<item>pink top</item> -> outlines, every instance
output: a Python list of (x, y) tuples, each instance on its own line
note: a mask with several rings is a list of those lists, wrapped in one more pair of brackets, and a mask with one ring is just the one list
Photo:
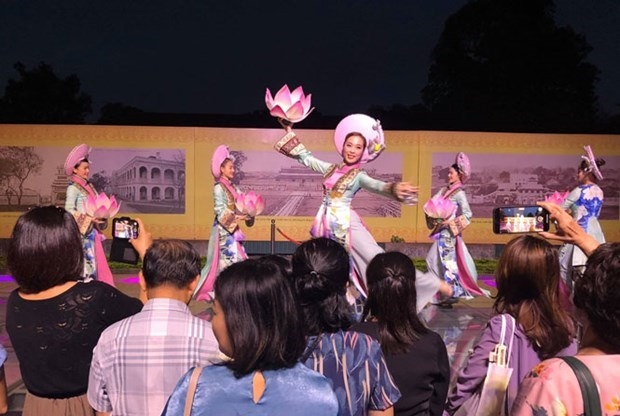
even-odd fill
[[(580, 387), (572, 369), (563, 360), (555, 358), (544, 361), (534, 367), (530, 373), (521, 384), (510, 415), (525, 415), (530, 416), (537, 415), (560, 415), (575, 416), (584, 414), (584, 407)], [(620, 355), (581, 355), (577, 357), (587, 366), (596, 382), (599, 392), (603, 415), (615, 415), (620, 413)]]

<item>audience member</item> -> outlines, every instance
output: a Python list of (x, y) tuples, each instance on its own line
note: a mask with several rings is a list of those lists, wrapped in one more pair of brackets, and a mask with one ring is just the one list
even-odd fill
[(341, 415), (393, 415), (393, 404), (400, 398), (400, 394), (389, 372), (378, 342), (366, 334), (348, 330), (351, 325), (353, 311), (346, 299), (347, 284), (349, 279), (349, 257), (344, 247), (334, 240), (326, 238), (317, 238), (305, 242), (298, 247), (292, 258), (292, 272), (291, 279), (302, 315), (302, 323), (307, 338), (307, 347), (302, 360), (305, 365), (326, 376), (331, 380), (339, 402)]
[(367, 334), (378, 340), (385, 355), (387, 366), (402, 395), (394, 407), (394, 415), (441, 415), (444, 411), (450, 376), (450, 367), (446, 347), (441, 337), (436, 333), (426, 328), (417, 315), (416, 302), (416, 271), (413, 263), (409, 257), (399, 252), (387, 252), (378, 255), (371, 261), (367, 269), (368, 297), (365, 307), (366, 322), (354, 325), (353, 329)]
[[(509, 353), (509, 367), (514, 368), (508, 386), (505, 405), (509, 410), (516, 395), (519, 384), (532, 368), (544, 359), (560, 355), (573, 355), (576, 351), (576, 344), (574, 340), (574, 326), (571, 318), (561, 306), (558, 299), (560, 273), (557, 249), (542, 239), (528, 234), (510, 240), (500, 257), (496, 271), (497, 293), (493, 307), (496, 314), (488, 323), (464, 368), (460, 372), (454, 390), (450, 393), (445, 413), (451, 415), (473, 395), (481, 386), (486, 376), (489, 354), (500, 340), (502, 318), (500, 314), (508, 314), (516, 320), (516, 325), (512, 347)], [(512, 336), (513, 328), (508, 324), (507, 336)]]
[[(307, 368), (299, 362), (305, 343), (295, 302), (290, 286), (282, 272), (281, 264), (267, 260), (250, 260), (235, 263), (224, 269), (215, 282), (215, 302), (212, 324), (221, 351), (232, 359), (221, 364), (202, 368), (193, 395), (190, 386), (194, 368), (179, 381), (164, 410), (163, 415), (180, 415), (188, 405), (192, 414), (235, 415), (281, 415), (324, 416), (338, 414), (338, 403), (327, 379)], [(193, 402), (186, 404), (186, 398)]]
[(13, 230), (8, 249), (7, 265), (19, 287), (10, 294), (7, 305), (6, 327), (19, 362), (21, 373), (27, 392), (23, 408), (23, 415), (93, 415), (94, 411), (89, 404), (86, 397), (89, 369), (92, 357), (92, 351), (103, 330), (113, 323), (139, 312), (143, 304), (137, 299), (126, 296), (108, 284), (97, 281), (81, 282), (84, 258), (81, 236), (73, 216), (62, 208), (47, 206), (34, 208), (20, 216)]
[[(617, 414), (620, 409), (617, 386), (620, 385), (620, 375), (615, 370), (620, 368), (620, 284), (620, 243), (608, 243), (598, 247), (588, 258), (584, 274), (576, 280), (574, 288), (574, 301), (577, 318), (583, 326), (584, 331), (576, 358), (588, 368), (592, 375), (596, 384), (601, 406), (601, 414)], [(534, 368), (521, 385), (511, 413), (515, 415), (562, 414), (572, 415), (587, 414), (578, 381), (570, 366), (561, 359), (553, 358), (543, 362)]]
[[(609, 411), (613, 412), (618, 410), (616, 393), (608, 390), (620, 383), (613, 370), (620, 360), (619, 321), (617, 303), (619, 290), (617, 278), (620, 268), (619, 258), (620, 248), (616, 242), (599, 248), (599, 242), (582, 228), (576, 220), (557, 204), (541, 201), (539, 205), (546, 208), (556, 226), (556, 233), (546, 232), (540, 233), (543, 237), (576, 245), (589, 257), (584, 276), (578, 279), (574, 293), (578, 319), (585, 329), (576, 358), (586, 365), (596, 382), (603, 414)], [(563, 361), (549, 359), (534, 369), (521, 385), (511, 413), (517, 415), (541, 413), (584, 414), (585, 410), (581, 392), (577, 389), (578, 381)], [(538, 383), (533, 378), (538, 376), (543, 377), (538, 380), (545, 383)], [(553, 402), (549, 403), (549, 398), (553, 398)]]
[(6, 414), (8, 410), (8, 404), (7, 387), (5, 375), (5, 369), (4, 365), (6, 361), (7, 357), (7, 353), (4, 347), (0, 344), (0, 414)]
[[(140, 287), (148, 299), (141, 312), (109, 327), (103, 332), (94, 350), (89, 380), (88, 397), (90, 404), (98, 411), (126, 415), (160, 415), (179, 378), (195, 365), (208, 365), (217, 359), (217, 344), (210, 323), (193, 316), (188, 306), (200, 276), (200, 256), (188, 242), (177, 240), (158, 240), (151, 245), (143, 256), (142, 269), (139, 274)], [(139, 250), (142, 245), (150, 246), (150, 237), (140, 220), (139, 227), (141, 232), (134, 244)], [(141, 244), (145, 238), (147, 243)]]

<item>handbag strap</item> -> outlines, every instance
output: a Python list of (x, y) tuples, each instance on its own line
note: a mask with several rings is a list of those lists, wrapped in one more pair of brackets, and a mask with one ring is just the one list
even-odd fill
[(200, 375), (203, 368), (202, 366), (198, 366), (193, 369), (190, 379), (186, 398), (185, 403), (184, 412), (184, 416), (190, 416), (193, 404), (195, 393)]
[(581, 390), (584, 406), (584, 416), (602, 416), (600, 399), (595, 381), (590, 371), (584, 363), (575, 357), (559, 357), (570, 366), (576, 376)]

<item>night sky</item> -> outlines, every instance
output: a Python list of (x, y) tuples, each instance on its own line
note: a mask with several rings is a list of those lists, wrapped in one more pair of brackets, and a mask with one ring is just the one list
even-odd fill
[[(8, 79), (19, 77), (12, 64), (21, 60), (29, 70), (41, 61), (49, 63), (60, 77), (77, 74), (82, 83), (82, 90), (92, 96), (95, 113), (105, 103), (118, 102), (155, 112), (218, 113), (244, 113), (264, 108), (264, 91), (267, 86), (274, 92), (285, 82), (291, 87), (300, 85), (313, 94), (313, 103), (323, 114), (342, 114), (366, 110), (370, 105), (415, 104), (421, 102), (420, 91), (426, 84), (431, 52), (443, 29), (445, 19), (468, 1), (462, 0), (309, 0), (302, 1), (244, 0), (211, 1), (207, 0), (0, 0), (0, 89), (2, 95)], [(597, 92), (604, 110), (617, 112), (620, 99), (620, 0), (556, 0), (556, 23), (569, 25), (585, 36), (594, 49), (589, 58), (601, 71)]]

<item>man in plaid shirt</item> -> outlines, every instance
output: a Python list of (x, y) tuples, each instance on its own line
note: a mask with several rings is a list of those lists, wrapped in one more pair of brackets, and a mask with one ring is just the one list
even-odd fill
[(91, 365), (87, 397), (90, 404), (96, 411), (124, 415), (160, 415), (178, 380), (193, 366), (210, 364), (217, 360), (219, 350), (210, 323), (192, 315), (187, 305), (191, 299), (200, 274), (200, 257), (189, 243), (178, 240), (157, 240), (149, 247), (151, 239), (140, 220), (141, 235), (132, 243), (143, 259), (143, 267), (140, 273), (140, 289), (146, 292), (147, 301), (142, 311), (107, 328), (102, 334), (94, 351)]

